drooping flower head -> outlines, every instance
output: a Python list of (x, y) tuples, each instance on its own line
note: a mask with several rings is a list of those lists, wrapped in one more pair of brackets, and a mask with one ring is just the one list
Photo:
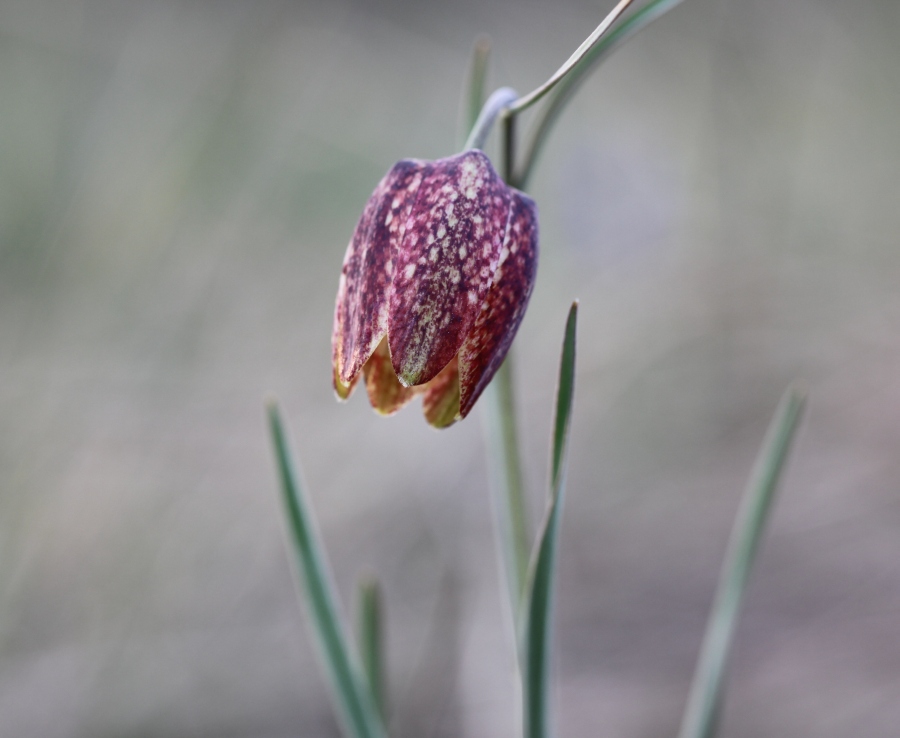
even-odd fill
[(437, 161), (401, 160), (390, 170), (369, 198), (346, 252), (337, 295), (333, 339), (334, 388), (341, 399), (347, 399), (362, 373), (372, 407), (384, 414), (393, 414), (420, 392), (427, 421), (437, 427), (445, 427), (466, 416), (503, 361), (524, 314), (536, 275), (538, 242), (537, 209), (532, 199), (505, 184), (481, 150), (472, 150)]

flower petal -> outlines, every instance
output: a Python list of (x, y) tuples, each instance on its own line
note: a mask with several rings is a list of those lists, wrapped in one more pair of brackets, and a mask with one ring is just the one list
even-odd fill
[(349, 384), (343, 382), (340, 378), (336, 366), (333, 372), (333, 385), (338, 398), (343, 401), (348, 399), (352, 393), (359, 378), (359, 373), (351, 380)]
[(486, 298), (497, 266), (509, 215), (510, 190), (496, 173), (487, 157), (481, 151), (474, 150), (433, 162), (431, 170), (423, 175), (397, 254), (389, 298), (388, 337), (394, 369), (401, 383), (410, 386), (426, 383), (437, 375), (457, 353), (476, 321)]
[(511, 190), (512, 196), (509, 224), (492, 286), (473, 329), (467, 337), (459, 353), (460, 395), (460, 416), (465, 417), (500, 366), (507, 353), (524, 315), (533, 287), (537, 270), (538, 250), (538, 217), (535, 202), (517, 190)]
[(397, 379), (392, 366), (386, 338), (384, 337), (364, 366), (363, 370), (365, 377), (366, 388), (372, 407), (378, 412), (384, 415), (392, 415), (408, 403), (423, 388), (405, 388)]
[(458, 361), (455, 356), (448, 365), (433, 379), (424, 386), (423, 409), (427, 422), (436, 428), (446, 428), (460, 418), (460, 389), (458, 365)]
[(332, 344), (335, 388), (339, 397), (346, 399), (352, 390), (354, 379), (387, 332), (388, 298), (396, 251), (403, 233), (403, 229), (423, 176), (431, 165), (420, 161), (404, 160), (397, 163), (380, 182), (367, 203), (345, 254), (336, 303)]

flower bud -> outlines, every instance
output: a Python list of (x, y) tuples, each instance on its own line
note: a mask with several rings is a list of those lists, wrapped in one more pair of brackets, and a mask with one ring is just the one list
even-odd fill
[(338, 289), (333, 334), (334, 387), (340, 399), (347, 399), (362, 371), (372, 406), (382, 414), (392, 414), (421, 392), (426, 420), (436, 427), (445, 427), (466, 416), (503, 361), (523, 316), (534, 282), (537, 264), (537, 208), (530, 198), (505, 184), (482, 151), (474, 150), (433, 162), (401, 160), (385, 176), (368, 201), (347, 250)]

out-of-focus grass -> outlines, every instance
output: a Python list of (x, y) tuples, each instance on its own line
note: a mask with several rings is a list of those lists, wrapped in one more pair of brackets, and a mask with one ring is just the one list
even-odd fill
[[(331, 734), (336, 730), (304, 633), (282, 547), (269, 448), (259, 426), (259, 400), (274, 390), (290, 413), (345, 602), (363, 561), (379, 571), (389, 602), (390, 681), (401, 735), (512, 735), (515, 705), (490, 525), (481, 431), (475, 419), (441, 435), (425, 432), (415, 409), (382, 421), (359, 399), (337, 407), (329, 386), (330, 328), (339, 264), (363, 202), (390, 163), (403, 156), (437, 157), (453, 152), (461, 81), (477, 33), (493, 35), (491, 83), (528, 90), (555, 69), (605, 9), (583, 4), (230, 4), (14, 2), (0, 9), (0, 720), (16, 736)], [(893, 736), (899, 722), (897, 461), (899, 213), (894, 203), (900, 156), (896, 2), (689, 2), (613, 56), (566, 111), (531, 180), (542, 218), (542, 262), (536, 290), (516, 348), (526, 479), (536, 514), (545, 474), (561, 309), (580, 296), (579, 393), (559, 558), (557, 677), (561, 734), (662, 734), (678, 722), (734, 505), (726, 490), (740, 488), (774, 398), (794, 375), (806, 377), (817, 404), (751, 587), (737, 640), (725, 729), (728, 735)]]

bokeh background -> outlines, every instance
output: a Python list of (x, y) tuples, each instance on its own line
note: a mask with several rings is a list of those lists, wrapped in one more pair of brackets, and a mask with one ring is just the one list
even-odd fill
[[(413, 406), (388, 421), (373, 415), (362, 395), (338, 406), (330, 389), (330, 329), (339, 267), (357, 216), (378, 178), (400, 157), (441, 157), (455, 152), (462, 83), (477, 34), (494, 38), (491, 82), (529, 91), (557, 68), (609, 8), (588, 0), (443, 2), (149, 2), (9, 0), (0, 3), (0, 735), (27, 738), (140, 736), (150, 738), (338, 736), (292, 579), (262, 407), (268, 392), (282, 399), (347, 609), (360, 572), (377, 572), (386, 591), (394, 736), (514, 736), (517, 712), (509, 629), (497, 570), (480, 413), (446, 432), (433, 432)], [(894, 737), (900, 725), (900, 252), (900, 5), (894, 0), (688, 0), (616, 53), (592, 77), (560, 120), (532, 183), (542, 216), (542, 260), (536, 292), (516, 343), (520, 417), (533, 519), (542, 511), (558, 350), (568, 303), (581, 298), (577, 400), (560, 558), (555, 657), (556, 713), (561, 735), (635, 738), (674, 735), (738, 498), (779, 395), (793, 378), (805, 379), (812, 402), (754, 574), (740, 628), (722, 729), (727, 736)]]

